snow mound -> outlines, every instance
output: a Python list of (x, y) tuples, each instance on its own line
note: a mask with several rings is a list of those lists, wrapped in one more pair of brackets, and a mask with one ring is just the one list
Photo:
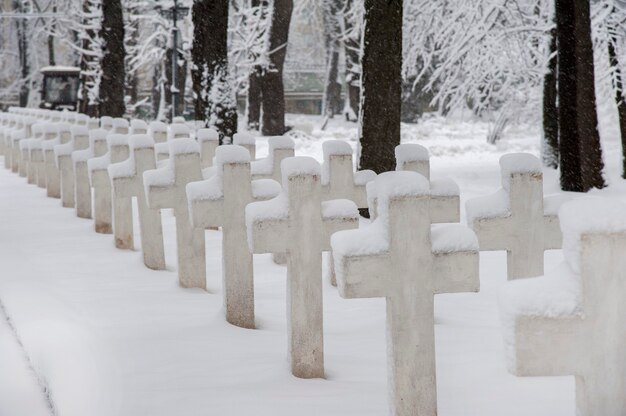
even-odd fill
[(395, 153), (396, 163), (397, 169), (402, 167), (406, 163), (418, 161), (429, 161), (429, 152), (427, 148), (421, 145), (412, 143), (397, 145), (395, 149)]
[(170, 139), (188, 138), (192, 136), (190, 136), (190, 131), (189, 127), (185, 124), (171, 124), (169, 127)]
[(111, 134), (107, 135), (107, 142), (109, 147), (118, 146), (123, 146), (128, 145), (128, 140), (129, 136), (126, 134)]
[(502, 156), (499, 161), (501, 169), (502, 181), (502, 187), (508, 191), (510, 188), (510, 179), (513, 174), (526, 173), (542, 174), (542, 168), (540, 160), (532, 154), (526, 153), (511, 153)]
[(432, 196), (460, 196), (460, 189), (457, 183), (451, 179), (447, 178), (442, 178), (440, 179), (434, 179), (430, 181), (430, 191)]
[(89, 130), (87, 126), (81, 125), (73, 125), (75, 126), (71, 126), (70, 133), (71, 131), (72, 137), (81, 136), (88, 136), (89, 134)]
[(431, 239), (432, 251), (435, 253), (446, 253), (468, 251), (477, 252), (479, 248), (478, 240), (476, 234), (469, 228), (461, 224), (453, 223), (444, 223), (442, 224), (435, 224), (431, 225)]
[(282, 190), (281, 185), (277, 181), (270, 179), (259, 179), (257, 180), (253, 180), (251, 184), (252, 186), (252, 195), (254, 199), (268, 199), (273, 198), (280, 194)]
[(325, 219), (351, 219), (358, 220), (359, 216), (358, 209), (356, 205), (353, 201), (346, 199), (337, 199), (333, 200), (323, 201), (321, 206), (322, 210), (322, 217)]
[(501, 188), (496, 192), (492, 194), (471, 199), (466, 202), (466, 209), (467, 223), (471, 224), (476, 220), (486, 218), (492, 218), (510, 215), (510, 207), (509, 194), (505, 189)]
[(138, 119), (131, 119), (130, 124), (131, 134), (139, 134), (136, 132), (140, 131), (144, 132), (144, 133), (148, 131), (148, 125), (145, 121)]
[(131, 150), (146, 148), (154, 148), (155, 144), (153, 138), (146, 134), (134, 134), (129, 137), (129, 145)]
[(217, 131), (211, 128), (202, 128), (196, 131), (196, 137), (199, 142), (210, 141), (219, 141), (219, 135)]
[(581, 238), (582, 234), (605, 233), (617, 233), (626, 232), (626, 204), (614, 199), (595, 197), (583, 197), (564, 203), (559, 212), (560, 225), (563, 235), (563, 253), (566, 261), (575, 273), (580, 273)]
[(320, 175), (321, 168), (319, 163), (314, 158), (305, 156), (301, 156), (297, 157), (290, 157), (282, 160), (281, 165), (282, 183), (287, 185), (289, 178), (296, 176), (313, 175)]
[(233, 136), (233, 144), (238, 145), (255, 145), (256, 143), (256, 137), (248, 133), (235, 133)]
[(200, 149), (199, 145), (195, 140), (188, 138), (182, 138), (184, 139), (179, 139), (169, 142), (169, 152), (170, 156), (185, 154), (200, 153)]
[(377, 176), (377, 174), (372, 170), (361, 170), (363, 171), (359, 171), (355, 172), (354, 177), (354, 181), (355, 185), (359, 186), (363, 186), (370, 182), (375, 180)]
[(134, 176), (136, 172), (135, 160), (132, 156), (131, 157), (121, 162), (111, 164), (107, 167), (110, 179), (125, 178), (129, 178)]

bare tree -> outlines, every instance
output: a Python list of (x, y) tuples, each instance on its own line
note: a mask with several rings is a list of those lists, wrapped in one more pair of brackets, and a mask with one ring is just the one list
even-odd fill
[(100, 87), (100, 116), (122, 117), (125, 112), (124, 94), (125, 88), (125, 48), (124, 43), (125, 35), (123, 11), (122, 7), (121, 0), (102, 0), (102, 23), (101, 36), (103, 40), (103, 53), (101, 62), (102, 72), (102, 81)]

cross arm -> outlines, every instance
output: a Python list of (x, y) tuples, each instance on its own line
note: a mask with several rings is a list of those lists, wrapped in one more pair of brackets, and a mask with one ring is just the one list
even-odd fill
[(478, 292), (480, 286), (479, 273), (479, 262), (478, 241), (473, 231), (467, 227), (459, 224), (440, 224), (431, 226), (431, 240), (433, 256), (433, 273), (435, 280), (435, 294), (467, 292)]
[(190, 219), (194, 227), (199, 228), (209, 228), (223, 226), (224, 216), (224, 200), (219, 177), (215, 175), (209, 179), (202, 181), (188, 183), (186, 189)]
[(331, 238), (331, 244), (338, 287), (340, 295), (345, 298), (359, 298), (386, 297), (390, 292), (390, 274), (392, 267), (388, 244), (383, 230), (375, 224), (359, 229), (336, 232)]
[(286, 252), (289, 243), (287, 239), (289, 223), (288, 212), (288, 202), (286, 194), (282, 193), (275, 198), (265, 201), (249, 203), (246, 207), (245, 214), (249, 248), (251, 252), (256, 254), (265, 253), (279, 253)]
[(325, 252), (331, 249), (330, 244), (331, 237), (333, 233), (344, 230), (354, 229), (358, 227), (359, 219), (358, 209), (356, 205), (353, 201), (345, 199), (339, 199), (322, 202), (322, 221), (323, 225), (322, 244), (322, 248)]
[(173, 208), (173, 189), (175, 185), (175, 178), (173, 168), (172, 170), (169, 164), (161, 168), (145, 171), (143, 174), (145, 194), (149, 208), (156, 209)]

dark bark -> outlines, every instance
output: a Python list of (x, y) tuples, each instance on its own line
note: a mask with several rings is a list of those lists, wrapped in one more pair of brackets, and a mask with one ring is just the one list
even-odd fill
[(341, 4), (341, 0), (331, 0), (323, 3), (326, 56), (326, 64), (327, 70), (325, 84), (323, 106), (323, 115), (328, 118), (333, 118), (334, 115), (341, 112), (340, 104), (341, 96), (341, 85), (338, 81), (339, 53), (340, 47), (340, 42), (339, 38), (341, 29), (339, 20), (340, 18)]
[(602, 175), (603, 165), (597, 125), (596, 103), (594, 81), (594, 69), (588, 0), (556, 0), (557, 39), (558, 51), (558, 106), (559, 150), (561, 173), (561, 189), (568, 191), (584, 192), (594, 187), (600, 188), (604, 186)]
[[(344, 40), (344, 48), (346, 64), (345, 72), (347, 92), (347, 98), (350, 111), (345, 113), (347, 121), (357, 121), (357, 115), (359, 114), (360, 100), (360, 71), (359, 66), (360, 40), (361, 32), (358, 36), (354, 35)], [(354, 23), (349, 19), (344, 19), (344, 24), (345, 30), (349, 32), (353, 31)], [(352, 5), (353, 0), (347, 0), (345, 8), (348, 11)]]
[(626, 179), (626, 105), (624, 102), (622, 73), (617, 52), (617, 39), (615, 33), (615, 28), (609, 28), (610, 32), (608, 46), (609, 63), (614, 73), (613, 85), (615, 94), (615, 99), (618, 115), (622, 147), (622, 177)]
[(255, 66), (249, 75), (248, 82), (247, 109), (247, 125), (249, 130), (259, 130), (260, 126), (262, 91), (261, 84), (262, 68), (258, 66)]
[[(29, 45), (28, 32), (29, 26), (28, 19), (17, 19), (16, 21), (19, 53), (20, 67), (20, 77), (19, 104), (22, 108), (28, 106), (28, 99), (30, 91), (29, 86), (27, 81), (30, 74), (30, 65), (28, 57), (29, 53)], [(20, 0), (16, 0), (14, 4), (15, 9), (21, 13), (26, 13), (24, 2)]]
[[(127, 15), (128, 13), (126, 28), (127, 45), (129, 50), (136, 54), (136, 47), (138, 43), (139, 29), (139, 21), (133, 17), (137, 15), (139, 11), (137, 6), (135, 5), (132, 7), (127, 7)], [(126, 96), (129, 97), (130, 104), (135, 104), (138, 100), (138, 82), (137, 71), (132, 71), (130, 60), (137, 57), (135, 55), (127, 54), (126, 59)]]
[(121, 0), (102, 0), (102, 24), (101, 35), (103, 40), (102, 73), (102, 78), (100, 86), (100, 116), (122, 117), (125, 112), (124, 94), (125, 84), (125, 64), (124, 25), (123, 12)]
[(289, 31), (293, 6), (293, 0), (275, 0), (271, 18), (272, 22), (269, 37), (269, 49), (271, 52), (269, 56), (270, 68), (263, 73), (261, 82), (262, 94), (262, 134), (266, 136), (281, 135), (285, 133), (285, 101), (284, 96), (283, 73), (284, 63), (286, 55)]
[(208, 43), (213, 29), (207, 20), (211, 19), (212, 8), (214, 7), (213, 2), (206, 0), (194, 1), (192, 9), (192, 19), (194, 26), (193, 40), (191, 53), (192, 63), (192, 68), (191, 72), (194, 98), (194, 109), (195, 119), (199, 120), (207, 118), (209, 107), (208, 98), (208, 94), (210, 90), (208, 69), (207, 66), (207, 50), (209, 47)]
[(574, 38), (576, 39), (577, 53), (578, 92), (577, 103), (579, 109), (577, 121), (580, 141), (582, 184), (584, 191), (594, 188), (603, 188), (605, 185), (602, 173), (604, 167), (598, 127), (597, 108), (596, 102), (593, 47), (591, 35), (590, 4), (589, 0), (575, 0), (576, 32)]
[[(53, 34), (49, 34), (47, 39), (48, 57), (48, 61), (49, 65), (54, 66), (56, 65), (55, 53), (54, 38), (55, 38)], [(53, 20), (51, 24), (51, 31), (54, 33), (56, 26), (56, 21)], [(56, 15), (57, 9), (56, 4), (52, 8), (52, 13)]]
[[(171, 117), (172, 95), (171, 91), (172, 77), (172, 50), (171, 48), (166, 51), (164, 70), (166, 81), (164, 87), (165, 97), (165, 101), (167, 108), (167, 117), (171, 122)], [(176, 86), (179, 92), (180, 90), (177, 103), (178, 104), (176, 114), (179, 115), (183, 114), (184, 110), (184, 102), (183, 97), (185, 89), (187, 69), (187, 63), (185, 62), (181, 65), (177, 65), (176, 80)], [(180, 61), (180, 51), (176, 47), (176, 51), (178, 58), (179, 63)]]
[(555, 169), (558, 168), (559, 154), (559, 143), (557, 97), (557, 57), (553, 56), (557, 50), (556, 27), (550, 31), (549, 54), (551, 57), (548, 64), (548, 68), (543, 81), (543, 115), (542, 119), (543, 127), (543, 161), (544, 165)]
[[(97, 58), (93, 55), (81, 53), (80, 57), (81, 79), (81, 98), (79, 102), (79, 112), (89, 115), (91, 117), (98, 117), (98, 105), (94, 103), (91, 103), (88, 95), (88, 86), (93, 84), (94, 80), (91, 71)], [(87, 29), (83, 35), (82, 38), (81, 48), (85, 51), (92, 51), (92, 40), (96, 33), (92, 29)], [(83, 0), (83, 12), (87, 15), (91, 14), (90, 13), (91, 0)], [(90, 25), (91, 23), (90, 18), (86, 18), (83, 22), (84, 25)]]
[(193, 82), (194, 86), (196, 119), (202, 119), (212, 124), (218, 131), (221, 137), (231, 137), (236, 132), (237, 124), (236, 102), (229, 82), (228, 71), (228, 54), (227, 47), (229, 0), (196, 0), (193, 7), (194, 35), (192, 54), (194, 65)]
[(401, 0), (365, 0), (365, 15), (362, 66), (361, 115), (360, 142), (361, 146), (360, 169), (371, 169), (378, 173), (395, 169), (395, 147), (400, 144), (401, 95), (402, 37), (403, 9)]

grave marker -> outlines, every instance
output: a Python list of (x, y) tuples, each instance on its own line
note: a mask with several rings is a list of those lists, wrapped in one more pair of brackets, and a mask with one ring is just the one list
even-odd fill
[(283, 190), (279, 196), (268, 201), (251, 203), (245, 208), (249, 247), (253, 253), (285, 253), (287, 264), (287, 320), (290, 361), (293, 375), (302, 378), (324, 377), (322, 287), (322, 251), (329, 250), (330, 235), (335, 231), (353, 228), (358, 225), (358, 210), (352, 201), (345, 200), (321, 201), (320, 164), (313, 159), (308, 157), (290, 157), (281, 162)]
[(378, 218), (367, 227), (333, 234), (331, 241), (340, 295), (345, 298), (362, 298), (385, 297), (387, 306), (388, 372), (390, 405), (394, 416), (433, 416), (437, 414), (434, 328), (434, 294), (478, 291), (478, 244), (472, 231), (458, 224), (435, 225), (431, 227), (429, 203), (429, 184), (426, 178), (414, 172), (386, 172), (376, 178), (378, 197)]

